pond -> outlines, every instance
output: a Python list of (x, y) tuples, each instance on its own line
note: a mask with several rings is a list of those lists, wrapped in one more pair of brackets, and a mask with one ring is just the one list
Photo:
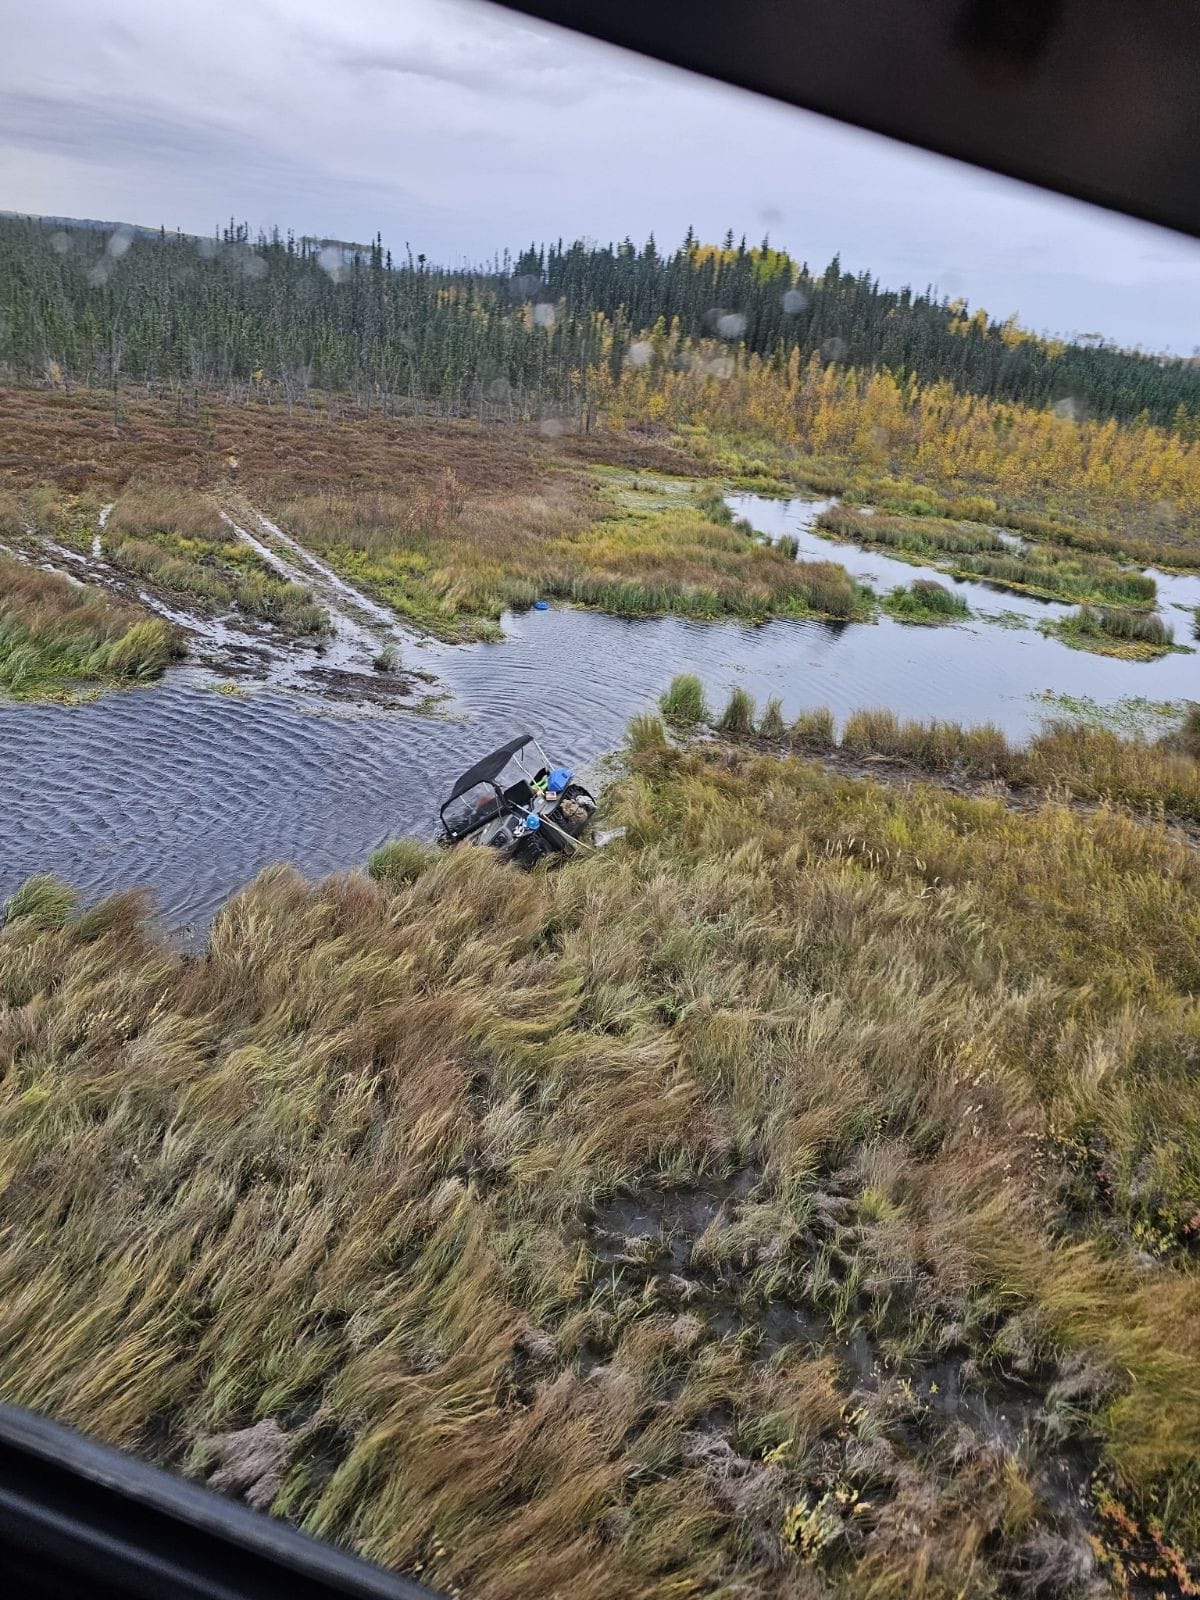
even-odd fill
[[(674, 673), (693, 670), (717, 702), (739, 683), (760, 701), (779, 694), (787, 714), (826, 704), (840, 717), (860, 706), (887, 704), (905, 716), (995, 721), (1016, 737), (1035, 729), (1047, 708), (1034, 697), (1046, 689), (1107, 702), (1130, 696), (1171, 701), (1197, 695), (1197, 656), (1173, 655), (1152, 663), (1126, 663), (1073, 651), (1036, 633), (981, 620), (939, 628), (913, 627), (884, 618), (870, 625), (781, 620), (761, 627), (677, 619), (627, 620), (563, 608), (504, 618), (505, 642), (457, 648), (413, 641), (405, 648), (405, 664), (435, 673), (450, 693), (436, 714), (332, 706), (311, 695), (269, 687), (237, 697), (214, 693), (212, 678), (195, 668), (178, 669), (157, 687), (114, 693), (78, 706), (0, 703), (0, 896), (34, 872), (54, 870), (91, 897), (131, 885), (151, 887), (167, 925), (185, 930), (202, 927), (225, 899), (267, 863), (287, 859), (311, 875), (359, 864), (382, 839), (398, 833), (433, 834), (439, 800), (460, 769), (516, 731), (534, 730), (555, 757), (582, 769), (618, 744), (632, 715), (651, 707)], [(804, 557), (832, 557), (881, 591), (921, 571), (881, 555), (820, 539), (810, 527), (823, 502), (765, 500), (742, 496), (731, 503), (761, 531), (798, 537)], [(1033, 620), (1066, 609), (964, 583), (972, 609)], [(1190, 636), (1190, 618), (1175, 623), (1180, 640)], [(1198, 581), (1180, 578), (1182, 599)]]

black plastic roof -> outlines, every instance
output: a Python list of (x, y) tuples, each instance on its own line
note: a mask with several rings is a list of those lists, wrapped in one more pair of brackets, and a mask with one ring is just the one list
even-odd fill
[(532, 740), (533, 736), (526, 732), (518, 735), (483, 758), (468, 769), (459, 777), (447, 798), (447, 803), (480, 783), (493, 780), (513, 755)]

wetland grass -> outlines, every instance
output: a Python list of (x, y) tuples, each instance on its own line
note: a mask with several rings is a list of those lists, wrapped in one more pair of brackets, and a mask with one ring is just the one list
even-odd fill
[(15, 895), (0, 935), (0, 1128), (6, 1155), (0, 1276), (0, 1392), (175, 1468), (231, 1484), (218, 1464), (231, 1436), (270, 1423), (273, 1471), (231, 1486), (313, 1530), (477, 1600), (764, 1595), (1002, 1596), (1124, 1579), (1166, 1586), (1200, 1544), (1200, 1292), (1193, 1253), (1200, 1194), (1200, 1122), (1191, 1067), (1200, 981), (1200, 865), (1183, 842), (1116, 812), (1043, 804), (1022, 812), (927, 785), (887, 786), (730, 743), (671, 748), (661, 721), (645, 718), (608, 808), (624, 837), (557, 873), (516, 874), (483, 851), (388, 847), (372, 870), (310, 885), (288, 868), (269, 869), (218, 914), (205, 948), (186, 957), (155, 934), (136, 895), (81, 910), (47, 879)]
[(170, 624), (95, 588), (73, 583), (66, 577), (0, 556), (0, 689), (21, 699), (67, 694), (73, 684), (113, 684), (145, 682), (160, 676), (171, 659), (183, 653), (180, 639)]
[(152, 588), (205, 614), (238, 613), (271, 625), (293, 638), (329, 633), (331, 621), (308, 589), (282, 578), (250, 545), (239, 539), (210, 497), (182, 488), (153, 484), (130, 489), (116, 501), (103, 532), (103, 553), (112, 564)]
[(908, 588), (896, 587), (882, 600), (882, 610), (897, 620), (916, 624), (933, 625), (971, 618), (972, 614), (966, 600), (931, 579), (916, 579)]
[(692, 674), (681, 674), (673, 678), (668, 688), (660, 697), (660, 707), (663, 715), (669, 723), (682, 727), (692, 727), (709, 721), (710, 713), (700, 679)]
[(1128, 660), (1152, 660), (1181, 647), (1175, 645), (1173, 631), (1158, 614), (1124, 609), (1098, 608), (1084, 605), (1074, 613), (1057, 620), (1041, 624), (1042, 631), (1073, 647)]

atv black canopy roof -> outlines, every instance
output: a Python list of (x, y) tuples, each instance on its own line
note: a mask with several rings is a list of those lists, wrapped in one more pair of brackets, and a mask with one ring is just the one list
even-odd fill
[(533, 736), (527, 732), (518, 735), (477, 762), (459, 777), (447, 798), (446, 804), (478, 784), (491, 781), (496, 778), (513, 755), (532, 740)]

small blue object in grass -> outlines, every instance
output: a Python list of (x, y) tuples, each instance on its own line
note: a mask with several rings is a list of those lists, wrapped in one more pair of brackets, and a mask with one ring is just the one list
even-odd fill
[(542, 599), (537, 599), (534, 603), (534, 609), (540, 611), (545, 611), (550, 608), (548, 600)]

